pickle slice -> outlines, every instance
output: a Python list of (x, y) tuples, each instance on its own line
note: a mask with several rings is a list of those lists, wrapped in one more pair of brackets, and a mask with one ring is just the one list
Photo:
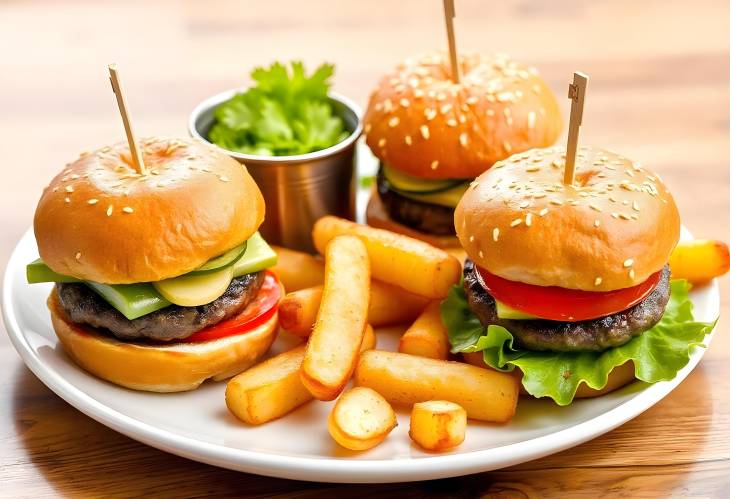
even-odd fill
[(182, 306), (196, 306), (208, 304), (222, 295), (228, 287), (233, 277), (233, 266), (228, 266), (217, 271), (200, 274), (188, 274), (178, 277), (155, 282), (153, 286), (164, 298), (174, 304)]
[(223, 254), (208, 261), (204, 264), (193, 271), (189, 272), (189, 275), (198, 275), (213, 272), (225, 267), (232, 265), (237, 261), (245, 254), (247, 247), (247, 242), (244, 243), (228, 251)]

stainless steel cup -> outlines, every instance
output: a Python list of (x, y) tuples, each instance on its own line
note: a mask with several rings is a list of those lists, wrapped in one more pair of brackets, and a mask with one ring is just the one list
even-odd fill
[[(314, 251), (311, 235), (312, 228), (317, 219), (328, 214), (354, 219), (357, 185), (355, 145), (362, 132), (361, 110), (355, 103), (341, 95), (331, 92), (329, 96), (336, 112), (343, 120), (350, 134), (345, 140), (329, 148), (308, 154), (289, 156), (258, 156), (224, 150), (229, 155), (245, 165), (262, 192), (266, 203), (266, 218), (260, 230), (267, 242), (305, 251)], [(191, 136), (208, 142), (207, 135), (214, 121), (213, 112), (218, 105), (228, 100), (243, 89), (233, 89), (208, 98), (196, 107), (189, 118), (188, 127)]]

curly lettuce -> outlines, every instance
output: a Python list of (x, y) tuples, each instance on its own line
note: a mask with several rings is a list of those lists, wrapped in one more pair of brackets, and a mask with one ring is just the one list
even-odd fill
[(623, 345), (600, 352), (567, 352), (561, 353), (524, 350), (515, 344), (514, 337), (506, 328), (496, 325), (484, 328), (469, 308), (463, 287), (459, 285), (454, 286), (441, 306), (442, 319), (448, 330), (453, 353), (482, 352), (485, 363), (492, 368), (504, 371), (512, 371), (516, 366), (524, 373), (522, 384), (527, 392), (536, 397), (549, 397), (562, 406), (571, 404), (579, 384), (584, 383), (594, 389), (604, 388), (609, 374), (614, 368), (633, 360), (636, 378), (649, 383), (670, 380), (689, 362), (690, 354), (695, 347), (704, 347), (702, 340), (714, 327), (714, 323), (695, 322), (692, 312), (692, 304), (689, 298), (689, 285), (684, 279), (671, 282), (671, 295), (662, 319), (654, 327)]

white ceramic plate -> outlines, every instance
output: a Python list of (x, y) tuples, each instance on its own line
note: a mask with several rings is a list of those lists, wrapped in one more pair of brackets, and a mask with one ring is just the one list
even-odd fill
[[(491, 470), (531, 460), (572, 447), (607, 432), (638, 415), (659, 401), (680, 383), (698, 363), (705, 350), (700, 348), (694, 352), (689, 364), (674, 380), (650, 385), (638, 382), (600, 398), (580, 401), (562, 409), (551, 402), (522, 398), (517, 415), (508, 425), (500, 426), (470, 422), (465, 442), (454, 451), (443, 454), (427, 454), (411, 444), (408, 435), (408, 411), (398, 412), (399, 425), (380, 446), (363, 453), (348, 452), (337, 446), (328, 435), (325, 422), (331, 403), (310, 403), (284, 418), (259, 427), (249, 427), (235, 419), (227, 410), (224, 401), (225, 383), (206, 383), (196, 391), (177, 394), (155, 394), (131, 391), (102, 381), (79, 369), (62, 351), (53, 332), (45, 302), (52, 285), (28, 285), (25, 281), (25, 265), (38, 256), (32, 232), (28, 231), (17, 245), (6, 270), (2, 300), (5, 325), (12, 342), (29, 368), (52, 390), (82, 412), (113, 429), (156, 448), (199, 461), (227, 468), (265, 475), (303, 480), (337, 482), (391, 482), (441, 478)], [(710, 321), (718, 317), (720, 292), (714, 283), (691, 292), (698, 320)], [(379, 348), (391, 349), (396, 343), (398, 330), (382, 330), (379, 334)], [(275, 352), (286, 347), (287, 338), (282, 334), (275, 344)]]

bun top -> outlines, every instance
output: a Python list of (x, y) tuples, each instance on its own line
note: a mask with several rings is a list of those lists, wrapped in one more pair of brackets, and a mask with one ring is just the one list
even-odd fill
[(577, 152), (574, 187), (562, 183), (565, 158), (565, 148), (555, 147), (547, 149), (536, 149), (510, 157), (475, 179), (455, 210), (455, 226), (458, 238), (471, 259), (479, 266), (503, 278), (535, 285), (594, 291), (606, 291), (625, 288), (639, 284), (666, 265), (680, 234), (679, 214), (673, 199), (659, 177), (623, 156), (599, 148), (583, 147)]
[(139, 142), (148, 175), (139, 175), (132, 165), (128, 144), (120, 143), (82, 155), (55, 177), (43, 192), (35, 213), (34, 230), (41, 258), (53, 271), (90, 281), (113, 284), (154, 281), (177, 276), (195, 269), (210, 259), (244, 242), (256, 231), (264, 218), (265, 210), (262, 194), (244, 166), (211, 146), (189, 139), (148, 138)]
[(364, 121), (367, 144), (378, 158), (392, 167), (414, 176), (430, 179), (461, 178), (474, 178), (496, 162), (518, 152), (553, 144), (561, 132), (562, 122), (557, 101), (553, 93), (534, 68), (529, 68), (511, 60), (504, 55), (490, 56), (475, 54), (460, 54), (461, 84), (454, 84), (450, 78), (450, 65), (448, 57), (442, 54), (429, 54), (407, 60), (382, 79), (370, 98)]

